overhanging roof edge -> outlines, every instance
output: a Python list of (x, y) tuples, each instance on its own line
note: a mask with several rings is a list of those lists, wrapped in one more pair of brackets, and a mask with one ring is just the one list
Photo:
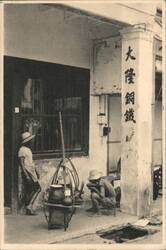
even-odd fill
[(100, 14), (96, 14), (90, 11), (84, 10), (83, 9), (74, 7), (69, 5), (65, 3), (66, 4), (55, 4), (54, 6), (57, 8), (64, 9), (71, 12), (81, 15), (87, 16), (88, 17), (97, 19), (103, 21), (101, 22), (106, 22), (112, 24), (116, 26), (122, 27), (127, 26), (131, 26), (131, 24), (110, 18), (106, 17), (105, 16)]

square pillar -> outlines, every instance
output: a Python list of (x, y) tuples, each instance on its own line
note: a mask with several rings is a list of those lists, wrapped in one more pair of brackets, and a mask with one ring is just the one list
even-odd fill
[(121, 30), (122, 40), (122, 119), (122, 143), (121, 166), (121, 187), (122, 191), (121, 204), (121, 211), (142, 217), (150, 215), (150, 211), (152, 198), (152, 127), (153, 109), (154, 87), (153, 40), (153, 32), (144, 25), (139, 25), (136, 27), (131, 27)]

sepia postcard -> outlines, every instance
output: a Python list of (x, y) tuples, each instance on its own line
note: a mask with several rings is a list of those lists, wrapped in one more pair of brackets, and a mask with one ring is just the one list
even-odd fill
[(0, 8), (1, 92), (1, 170), (1, 250), (20, 249), (80, 249), (94, 250), (99, 249), (166, 249), (165, 170), (165, 135), (166, 117), (165, 74), (166, 2), (162, 0), (105, 0), (41, 1), (0, 0)]

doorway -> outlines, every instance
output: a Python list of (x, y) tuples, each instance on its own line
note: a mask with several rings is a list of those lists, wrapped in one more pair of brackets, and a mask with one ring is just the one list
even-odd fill
[(19, 187), (18, 170), (18, 150), (20, 146), (21, 133), (27, 131), (36, 135), (33, 151), (34, 160), (48, 159), (61, 157), (61, 149), (59, 125), (58, 115), (60, 110), (63, 114), (63, 124), (65, 133), (64, 136), (67, 156), (83, 156), (88, 155), (89, 145), (89, 82), (90, 74), (89, 69), (32, 60), (28, 59), (5, 56), (4, 60), (4, 146), (4, 196), (5, 206), (12, 207), (12, 212), (17, 212), (18, 208), (18, 191)]
[(108, 153), (107, 158), (108, 165), (107, 168), (108, 175), (117, 171), (117, 168), (118, 162), (121, 156), (121, 95), (119, 94), (115, 94), (113, 95), (108, 95), (108, 126), (111, 127), (111, 131), (108, 135), (107, 148)]

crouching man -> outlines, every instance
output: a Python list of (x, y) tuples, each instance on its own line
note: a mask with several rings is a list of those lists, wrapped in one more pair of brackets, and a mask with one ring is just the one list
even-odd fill
[(86, 210), (87, 212), (91, 212), (95, 214), (95, 215), (99, 215), (101, 214), (100, 209), (101, 204), (103, 208), (109, 209), (115, 206), (116, 202), (116, 194), (114, 188), (110, 182), (107, 179), (103, 178), (102, 179), (101, 173), (96, 170), (92, 170), (89, 174), (89, 182), (87, 185), (87, 186), (91, 192), (91, 196), (92, 206), (90, 209)]

